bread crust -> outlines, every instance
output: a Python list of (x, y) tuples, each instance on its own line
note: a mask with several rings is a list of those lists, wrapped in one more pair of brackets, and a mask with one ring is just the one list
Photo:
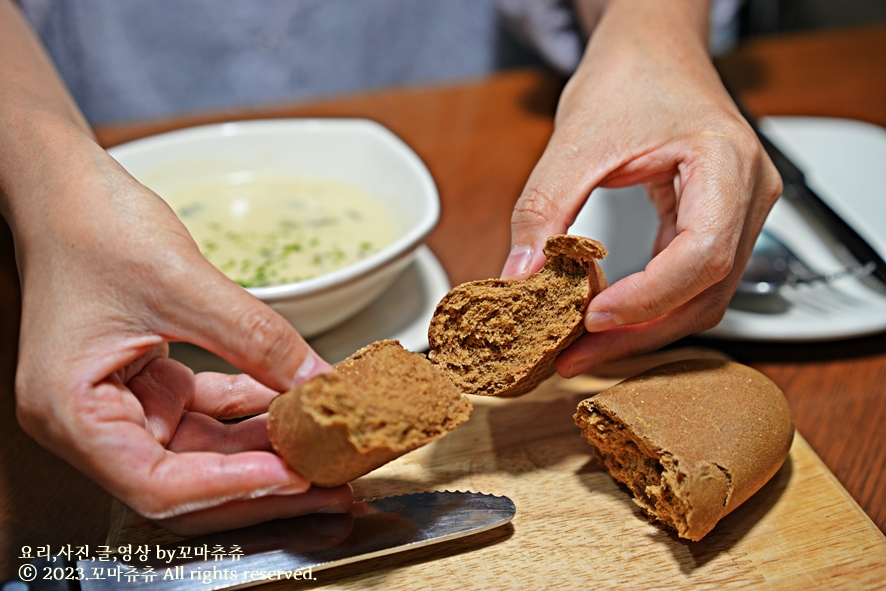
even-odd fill
[(545, 250), (548, 260), (541, 271), (524, 280), (491, 279), (463, 284), (451, 290), (438, 304), (429, 328), (430, 360), (448, 373), (453, 383), (469, 394), (509, 397), (527, 393), (555, 372), (556, 356), (585, 332), (583, 321), (584, 312), (590, 300), (608, 285), (597, 260), (606, 256), (606, 250), (599, 242), (579, 236), (557, 235), (547, 239)]
[(407, 351), (396, 341), (381, 341), (369, 345), (335, 366), (335, 372), (318, 375), (272, 401), (269, 409), (268, 426), (269, 437), (275, 450), (291, 468), (318, 486), (331, 487), (347, 483), (408, 452), (441, 437), (468, 419), (472, 407), (468, 399), (422, 355)]
[(609, 472), (631, 489), (635, 501), (649, 518), (677, 531), (680, 537), (699, 541), (726, 515), (744, 502), (774, 475), (787, 457), (795, 429), (790, 409), (780, 389), (762, 374), (751, 368), (734, 362), (714, 359), (697, 359), (666, 364), (629, 379), (579, 404), (574, 419)]

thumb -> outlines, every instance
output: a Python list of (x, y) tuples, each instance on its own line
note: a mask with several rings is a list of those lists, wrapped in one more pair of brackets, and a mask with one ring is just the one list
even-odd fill
[(535, 168), (515, 205), (511, 220), (512, 237), (510, 253), (502, 272), (502, 279), (522, 279), (539, 270), (546, 263), (543, 248), (547, 238), (552, 235), (564, 233), (573, 222), (596, 182), (592, 174), (591, 156), (580, 152), (573, 146), (559, 142), (555, 134)]
[[(331, 370), (331, 366), (316, 354), (307, 343), (283, 317), (204, 261), (201, 267), (210, 266), (204, 273), (190, 275), (190, 284), (170, 301), (177, 301), (174, 309), (166, 310), (163, 334), (171, 340), (188, 341), (219, 356), (274, 390), (285, 391), (317, 374)], [(197, 281), (194, 275), (203, 275)]]

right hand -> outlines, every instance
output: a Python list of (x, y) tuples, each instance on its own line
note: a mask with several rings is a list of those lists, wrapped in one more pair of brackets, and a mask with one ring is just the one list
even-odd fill
[(715, 326), (720, 321), (736, 288), (767, 215), (781, 191), (781, 179), (753, 131), (726, 92), (708, 55), (706, 44), (707, 3), (699, 0), (611, 0), (579, 67), (560, 97), (552, 137), (516, 205), (512, 219), (512, 253), (501, 275), (507, 278), (524, 278), (544, 265), (543, 243), (549, 235), (565, 233), (595, 187), (618, 188), (642, 183), (658, 213), (659, 229), (653, 245), (652, 259), (645, 268), (616, 282), (593, 298), (584, 314), (587, 332), (558, 356), (557, 369), (563, 377), (573, 377), (596, 366), (657, 349), (677, 339)]

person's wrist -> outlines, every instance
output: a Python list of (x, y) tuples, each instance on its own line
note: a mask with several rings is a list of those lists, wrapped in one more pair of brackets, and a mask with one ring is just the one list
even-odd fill
[(700, 43), (706, 54), (709, 23), (708, 15), (710, 0), (606, 0), (604, 9), (591, 40), (611, 30), (619, 30), (606, 43), (618, 43), (619, 39), (625, 40), (634, 37), (658, 42), (667, 39), (669, 43)]
[(30, 239), (33, 234), (46, 232), (45, 225), (54, 223), (52, 218), (78, 210), (78, 196), (90, 192), (89, 187), (95, 187), (108, 163), (102, 161), (111, 158), (78, 125), (53, 113), (35, 113), (28, 122), (12, 121), (0, 134), (0, 212), (7, 221), (17, 242)]

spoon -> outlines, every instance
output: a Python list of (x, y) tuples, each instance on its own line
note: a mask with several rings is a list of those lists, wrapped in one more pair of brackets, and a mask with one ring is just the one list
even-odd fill
[(737, 289), (737, 293), (765, 295), (773, 294), (785, 285), (820, 282), (830, 283), (842, 277), (849, 275), (859, 277), (872, 273), (874, 266), (874, 262), (823, 274), (817, 273), (809, 269), (788, 247), (772, 234), (763, 229), (757, 240), (746, 268)]

